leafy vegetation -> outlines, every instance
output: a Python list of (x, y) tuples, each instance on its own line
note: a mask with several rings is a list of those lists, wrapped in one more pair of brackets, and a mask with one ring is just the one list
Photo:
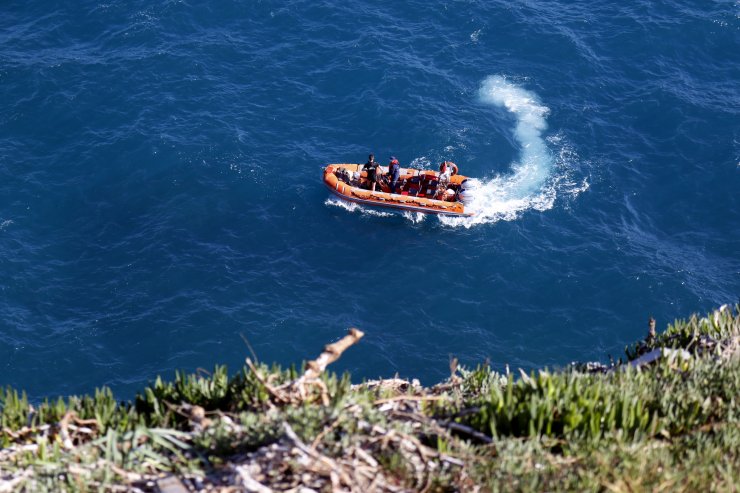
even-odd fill
[(174, 481), (184, 492), (226, 487), (247, 491), (285, 490), (301, 487), (322, 491), (341, 489), (356, 491), (546, 491), (734, 491), (740, 479), (740, 307), (722, 308), (706, 316), (677, 321), (662, 332), (625, 350), (629, 363), (585, 372), (583, 365), (558, 371), (538, 371), (516, 377), (481, 367), (471, 370), (452, 366), (450, 379), (429, 389), (398, 379), (352, 385), (348, 376), (323, 372), (314, 381), (306, 379), (314, 361), (299, 370), (247, 363), (235, 376), (219, 365), (211, 374), (176, 374), (173, 381), (155, 380), (130, 402), (117, 402), (109, 389), (96, 390), (94, 395), (30, 403), (25, 394), (10, 388), (0, 389), (0, 491), (157, 491), (163, 481)]

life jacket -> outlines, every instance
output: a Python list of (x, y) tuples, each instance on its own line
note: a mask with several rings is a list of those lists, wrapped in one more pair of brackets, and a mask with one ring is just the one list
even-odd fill
[(399, 176), (400, 172), (400, 165), (398, 161), (399, 160), (392, 160), (389, 165), (389, 173), (394, 180), (397, 180)]

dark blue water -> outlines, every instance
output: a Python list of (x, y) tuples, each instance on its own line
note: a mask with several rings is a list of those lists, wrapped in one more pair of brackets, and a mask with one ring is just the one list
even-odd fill
[[(550, 366), (620, 354), (625, 345), (644, 335), (648, 316), (655, 315), (661, 328), (675, 318), (737, 300), (740, 293), (740, 12), (735, 2), (606, 2), (524, 1), (371, 2), (344, 1), (142, 2), (3, 2), (0, 11), (0, 383), (27, 389), (32, 396), (85, 392), (104, 384), (127, 397), (157, 375), (226, 363), (235, 369), (249, 353), (239, 334), (245, 335), (261, 359), (287, 364), (309, 358), (352, 325), (367, 331), (365, 340), (343, 356), (335, 369), (352, 371), (355, 380), (397, 374), (431, 383), (446, 377), (450, 354), (471, 366), (489, 359), (494, 368)], [(463, 174), (478, 178), (475, 219), (460, 221), (378, 213), (337, 203), (320, 182), (322, 165), (332, 162), (363, 162), (371, 151), (384, 163), (392, 152), (405, 165), (432, 166), (444, 159), (455, 160)]]

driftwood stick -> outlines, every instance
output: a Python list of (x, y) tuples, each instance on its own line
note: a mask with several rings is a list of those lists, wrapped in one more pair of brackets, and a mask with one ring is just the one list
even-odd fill
[(311, 445), (312, 449), (316, 449), (325, 436), (329, 433), (336, 429), (340, 424), (339, 418), (336, 418), (330, 426), (326, 427), (316, 436)]
[(283, 425), (286, 435), (293, 443), (297, 448), (305, 454), (313, 458), (317, 458), (319, 454), (316, 450), (306, 445), (297, 435), (290, 425), (286, 422), (284, 422)]
[(261, 374), (254, 364), (250, 358), (246, 358), (245, 362), (257, 379), (265, 388), (270, 394), (280, 402), (289, 402), (289, 400), (280, 392), (269, 384)]
[(306, 372), (295, 380), (278, 386), (270, 385), (269, 380), (260, 373), (255, 364), (250, 358), (246, 358), (246, 364), (258, 380), (274, 399), (271, 404), (287, 404), (291, 402), (304, 402), (310, 397), (309, 388), (319, 388), (321, 401), (326, 406), (330, 405), (330, 400), (328, 388), (319, 378), (328, 365), (336, 361), (346, 349), (358, 342), (365, 334), (356, 328), (350, 328), (347, 335), (338, 341), (324, 347), (324, 351), (314, 360), (307, 363)]
[(62, 441), (63, 447), (68, 450), (72, 449), (74, 446), (69, 434), (68, 429), (70, 422), (73, 418), (76, 418), (76, 413), (73, 411), (68, 411), (59, 422), (59, 426), (60, 434)]
[(310, 385), (319, 387), (323, 404), (328, 406), (329, 402), (328, 390), (319, 379), (321, 375), (325, 370), (327, 366), (337, 360), (345, 350), (359, 341), (365, 334), (361, 331), (354, 328), (350, 328), (347, 335), (338, 341), (329, 345), (325, 346), (324, 351), (314, 360), (307, 363), (307, 368), (303, 375), (294, 381), (274, 389), (278, 391), (288, 388), (290, 396), (296, 398), (300, 401), (305, 401), (309, 394), (307, 388)]
[(242, 485), (248, 493), (273, 493), (272, 489), (264, 485), (252, 477), (249, 472), (248, 466), (237, 466), (235, 469), (241, 479)]
[(284, 421), (283, 426), (286, 435), (300, 451), (317, 462), (328, 468), (330, 478), (336, 491), (339, 487), (339, 483), (335, 484), (335, 480), (340, 481), (352, 489), (353, 483), (347, 474), (337, 462), (330, 458), (322, 454), (312, 447), (305, 444), (297, 435), (290, 425)]
[(378, 405), (391, 402), (404, 401), (412, 401), (419, 402), (428, 401), (451, 400), (450, 396), (439, 395), (441, 396), (422, 396), (404, 395), (402, 396), (398, 396), (387, 398), (377, 400), (373, 402), (374, 405)]
[(444, 425), (444, 426), (453, 431), (470, 436), (474, 438), (483, 443), (489, 444), (494, 441), (488, 436), (468, 426), (455, 422), (450, 422)]
[(327, 345), (322, 353), (314, 360), (307, 363), (307, 370), (299, 380), (310, 380), (318, 378), (325, 370), (327, 366), (337, 360), (345, 350), (359, 341), (364, 336), (363, 332), (355, 328), (350, 328), (347, 335), (338, 341), (334, 343)]

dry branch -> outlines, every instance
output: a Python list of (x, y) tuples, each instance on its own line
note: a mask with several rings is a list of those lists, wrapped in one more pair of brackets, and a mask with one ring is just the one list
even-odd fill
[(273, 493), (273, 490), (251, 477), (248, 466), (237, 466), (235, 469), (241, 480), (242, 486), (250, 493)]
[(334, 343), (327, 345), (322, 353), (314, 360), (307, 363), (307, 369), (303, 376), (296, 381), (296, 384), (299, 385), (304, 381), (316, 379), (323, 373), (328, 365), (339, 359), (344, 351), (359, 341), (364, 336), (363, 332), (355, 328), (350, 328), (347, 335), (338, 341)]
[(278, 402), (283, 403), (289, 403), (289, 398), (285, 394), (272, 386), (267, 381), (261, 374), (254, 364), (250, 359), (251, 358), (246, 358), (246, 364), (250, 369), (257, 379), (264, 387)]
[(258, 380), (270, 394), (273, 398), (274, 404), (287, 404), (295, 402), (304, 402), (308, 399), (310, 387), (318, 388), (323, 405), (329, 406), (330, 402), (328, 389), (320, 377), (328, 365), (338, 360), (346, 349), (358, 342), (365, 334), (356, 328), (350, 328), (347, 335), (338, 341), (324, 347), (324, 351), (314, 360), (308, 362), (304, 374), (297, 379), (277, 387), (273, 387), (261, 374), (250, 358), (245, 359), (247, 365)]

